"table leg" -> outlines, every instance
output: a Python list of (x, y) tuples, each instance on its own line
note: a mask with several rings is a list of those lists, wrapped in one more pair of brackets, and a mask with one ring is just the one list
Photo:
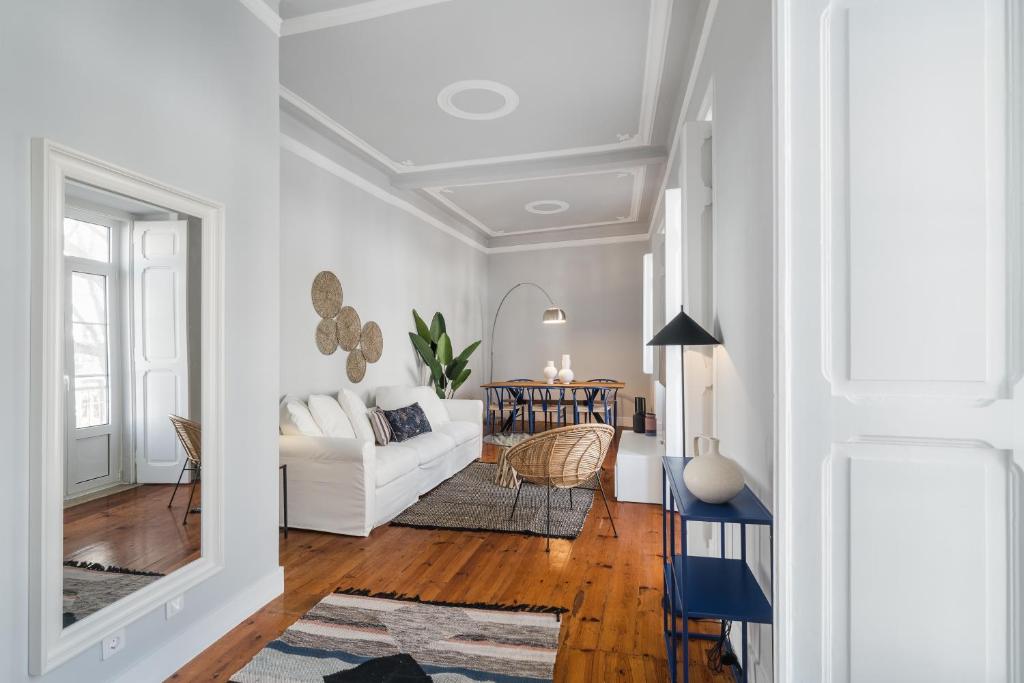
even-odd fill
[(288, 536), (288, 493), (287, 470), (287, 464), (282, 464), (279, 468), (282, 474), (283, 496), (283, 514), (284, 536), (286, 539)]

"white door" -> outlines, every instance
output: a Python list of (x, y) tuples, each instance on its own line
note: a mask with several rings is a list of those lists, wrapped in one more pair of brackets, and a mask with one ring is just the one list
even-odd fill
[(133, 345), (134, 349), (135, 439), (136, 476), (139, 483), (174, 483), (180, 475), (185, 456), (169, 419), (170, 414), (189, 417), (188, 355), (187, 350), (187, 221), (134, 221), (132, 239)]
[(1021, 2), (1017, 0), (776, 0), (779, 102), (780, 433), (776, 512), (779, 529), (778, 671), (780, 681), (1020, 681), (1019, 459), (1024, 453), (1024, 402), (1019, 397), (1024, 351), (1021, 210)]
[(120, 483), (123, 476), (121, 450), (123, 420), (120, 381), (118, 268), (116, 260), (118, 231), (116, 223), (94, 215), (70, 210), (64, 222), (65, 344), (66, 434), (65, 497), (69, 498)]

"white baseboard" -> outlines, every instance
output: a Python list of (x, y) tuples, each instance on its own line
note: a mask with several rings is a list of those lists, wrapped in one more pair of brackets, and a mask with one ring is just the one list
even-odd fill
[(284, 576), (283, 567), (279, 567), (274, 571), (258, 580), (229, 602), (190, 627), (115, 679), (115, 683), (137, 683), (141, 681), (163, 681), (244, 620), (282, 593), (284, 589)]

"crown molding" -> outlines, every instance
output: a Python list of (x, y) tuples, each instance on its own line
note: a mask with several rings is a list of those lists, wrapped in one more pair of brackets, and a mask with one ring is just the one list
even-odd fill
[[(632, 167), (567, 173), (545, 176), (476, 182), (422, 188), (426, 193), (449, 209), (475, 226), (491, 237), (513, 237), (518, 235), (630, 223), (638, 222), (641, 203), (646, 183), (646, 165), (638, 165)], [(543, 228), (511, 231), (500, 231), (492, 228), (447, 197), (445, 191), (455, 187), (472, 187), (581, 176), (605, 174), (617, 171), (632, 174), (633, 180), (629, 214), (614, 220), (575, 224), (566, 224)]]
[[(544, 160), (569, 156), (601, 153), (650, 146), (663, 75), (673, 0), (650, 0), (648, 30), (638, 126), (637, 133), (613, 143), (509, 155), (415, 165), (404, 164), (394, 160), (320, 109), (282, 84), (281, 97), (304, 112), (321, 125), (357, 148), (396, 175), (403, 175), (417, 172), (440, 171), (501, 164)], [(305, 31), (341, 25), (444, 2), (451, 0), (372, 0), (358, 5), (285, 20), (282, 35), (294, 35)], [(330, 14), (332, 23), (325, 23), (327, 18), (322, 17), (316, 28), (297, 30), (294, 22)], [(245, 2), (259, 2), (259, 0), (241, 0)]]
[(273, 32), (277, 36), (282, 36), (282, 19), (274, 9), (261, 0), (238, 0), (245, 7)]
[(449, 225), (402, 198), (375, 184), (301, 142), (285, 134), (281, 134), (280, 144), (281, 149), (292, 153), (319, 168), (386, 203), (397, 208), (422, 221), (430, 226), (484, 254), (494, 254), (600, 245), (607, 245), (648, 240), (645, 232), (633, 234), (547, 242), (534, 242), (517, 245), (491, 247), (481, 244), (456, 228)]
[(682, 103), (676, 120), (668, 157), (660, 186), (658, 191), (655, 205), (652, 210), (648, 236), (652, 235), (658, 225), (659, 217), (663, 208), (664, 196), (669, 177), (669, 171), (678, 152), (680, 138), (694, 92), (700, 69), (702, 65), (719, 0), (710, 0), (703, 21), (693, 64), (689, 73)]
[(281, 36), (289, 36), (369, 20), (397, 13), (450, 1), (451, 0), (370, 0), (351, 6), (308, 14), (286, 19), (283, 24)]
[(486, 247), (465, 234), (412, 204), (406, 200), (391, 193), (288, 135), (281, 134), (281, 148), (302, 158), (325, 171), (384, 202), (404, 211), (446, 234), (483, 253), (488, 251)]
[(457, 169), (446, 171), (409, 172), (393, 178), (393, 184), (396, 188), (413, 190), (427, 187), (456, 186), (478, 182), (525, 180), (588, 171), (610, 171), (639, 165), (662, 164), (668, 159), (667, 149), (659, 146), (645, 146), (614, 150), (603, 153), (560, 157), (543, 160), (497, 164), (469, 169)]

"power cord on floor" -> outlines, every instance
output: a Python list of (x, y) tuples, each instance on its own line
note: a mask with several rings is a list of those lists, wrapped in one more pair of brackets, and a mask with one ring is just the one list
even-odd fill
[(731, 621), (722, 620), (721, 632), (719, 637), (711, 647), (707, 650), (708, 666), (711, 671), (715, 673), (721, 673), (726, 666), (735, 666), (739, 662), (728, 644), (729, 637), (731, 630)]

